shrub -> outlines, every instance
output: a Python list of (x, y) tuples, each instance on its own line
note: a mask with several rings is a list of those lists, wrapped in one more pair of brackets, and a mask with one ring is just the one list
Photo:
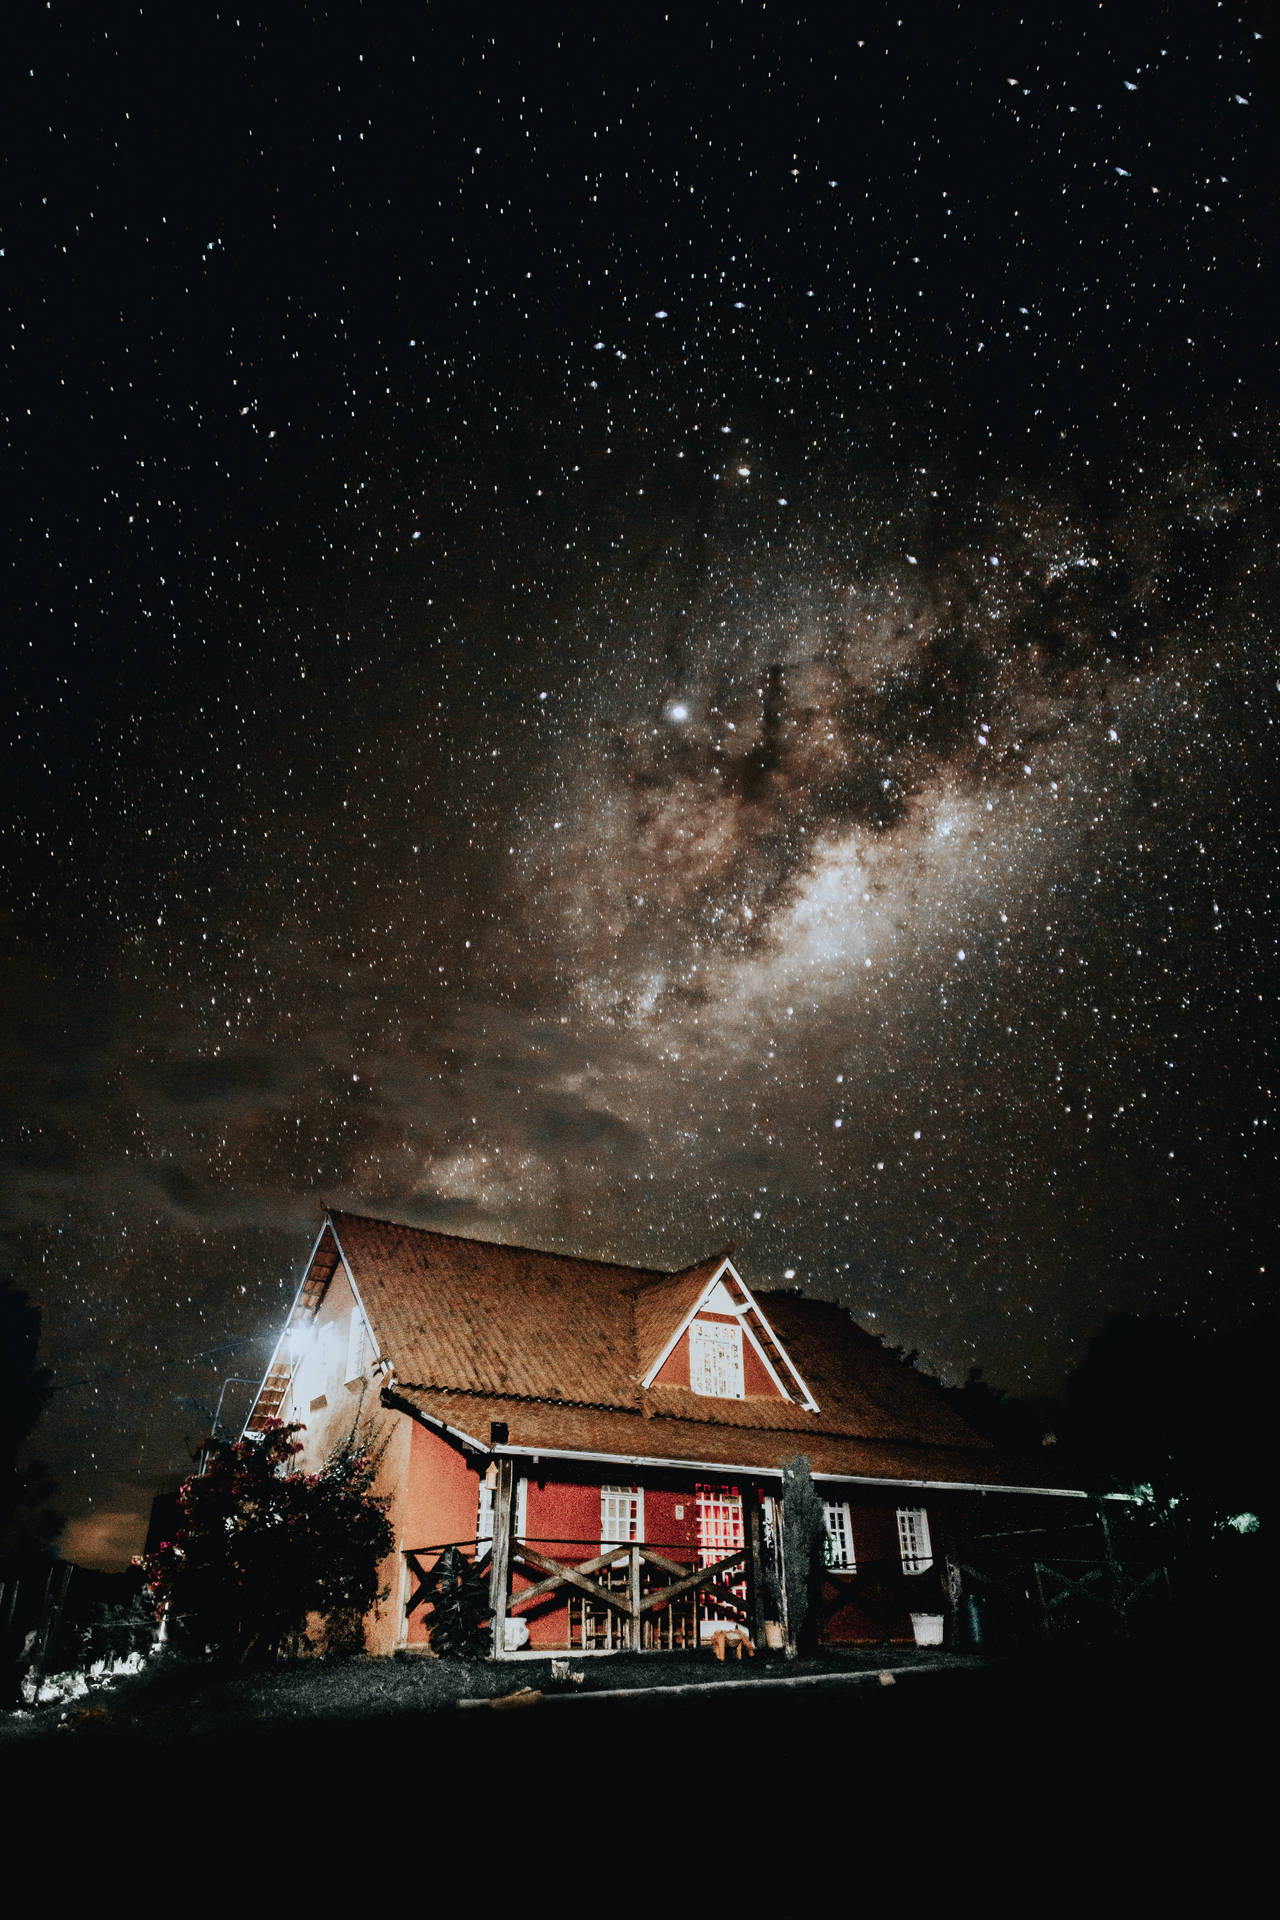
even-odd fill
[(289, 1470), (301, 1447), (296, 1438), (302, 1427), (272, 1422), (257, 1441), (212, 1442), (204, 1473), (186, 1480), (178, 1496), (183, 1521), (174, 1538), (144, 1560), (145, 1579), (156, 1602), (166, 1611), (175, 1643), (243, 1664), (309, 1648), (308, 1615), (336, 1625), (335, 1639), (352, 1641), (351, 1625), (385, 1597), (377, 1588), (377, 1566), (395, 1546), (383, 1499), (371, 1493), (377, 1463), (352, 1435), (314, 1475)]

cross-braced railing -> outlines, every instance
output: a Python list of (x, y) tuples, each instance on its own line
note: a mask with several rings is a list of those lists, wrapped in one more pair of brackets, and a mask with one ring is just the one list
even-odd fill
[[(514, 1590), (507, 1601), (507, 1617), (517, 1617), (559, 1592), (585, 1595), (594, 1605), (608, 1610), (627, 1623), (626, 1643), (635, 1651), (644, 1645), (644, 1623), (686, 1596), (695, 1605), (705, 1602), (731, 1620), (745, 1623), (750, 1615), (743, 1584), (749, 1575), (747, 1548), (691, 1570), (687, 1561), (674, 1560), (654, 1546), (637, 1542), (607, 1548), (588, 1559), (570, 1564), (517, 1539), (512, 1545), (512, 1561), (544, 1577), (531, 1586)], [(613, 1569), (626, 1570), (626, 1586), (622, 1587), (596, 1577)], [(657, 1587), (645, 1581), (646, 1569), (667, 1576)], [(561, 1545), (582, 1544), (570, 1542), (542, 1543)]]
[[(679, 1641), (696, 1640), (699, 1619), (750, 1623), (751, 1554), (746, 1546), (707, 1564), (689, 1565), (689, 1549), (680, 1542), (671, 1551), (686, 1553), (685, 1560), (677, 1560), (658, 1546), (637, 1542), (608, 1546), (584, 1559), (549, 1553), (546, 1548), (581, 1548), (589, 1543), (579, 1540), (530, 1539), (513, 1536), (509, 1543), (506, 1574), (499, 1588), (493, 1580), (492, 1542), (485, 1540), (439, 1543), (405, 1551), (404, 1558), (414, 1585), (405, 1606), (406, 1619), (431, 1599), (433, 1571), (442, 1553), (452, 1546), (480, 1577), (490, 1577), (490, 1607), (495, 1619), (495, 1651), (506, 1647), (505, 1621), (523, 1618), (559, 1595), (566, 1602), (581, 1601), (577, 1624), (584, 1647), (593, 1636), (592, 1617), (611, 1617), (617, 1621), (618, 1635), (608, 1631), (604, 1644), (641, 1650), (660, 1615), (672, 1616), (683, 1601), (689, 1612), (679, 1631)], [(531, 1585), (514, 1586), (512, 1576), (517, 1568), (534, 1577)], [(575, 1622), (571, 1603), (568, 1634), (571, 1643)]]

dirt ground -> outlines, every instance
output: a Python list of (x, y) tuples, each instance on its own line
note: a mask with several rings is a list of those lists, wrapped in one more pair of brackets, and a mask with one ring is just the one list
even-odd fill
[(894, 1646), (796, 1659), (766, 1655), (718, 1662), (709, 1649), (693, 1654), (565, 1658), (575, 1679), (557, 1679), (551, 1659), (461, 1662), (412, 1655), (390, 1659), (298, 1660), (259, 1671), (226, 1674), (199, 1662), (163, 1658), (137, 1675), (124, 1675), (67, 1704), (55, 1703), (0, 1717), (0, 1747), (69, 1738), (131, 1737), (162, 1745), (221, 1738), (277, 1726), (291, 1729), (375, 1720), (382, 1723), (457, 1710), (460, 1702), (488, 1701), (520, 1693), (539, 1693), (545, 1701), (623, 1690), (633, 1692), (750, 1681), (762, 1687), (799, 1678), (971, 1666), (973, 1661), (936, 1650)]

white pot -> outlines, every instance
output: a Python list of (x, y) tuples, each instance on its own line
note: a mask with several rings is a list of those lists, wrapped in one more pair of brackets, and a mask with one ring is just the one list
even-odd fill
[(944, 1615), (934, 1614), (912, 1613), (911, 1618), (915, 1643), (918, 1646), (937, 1646), (943, 1643)]

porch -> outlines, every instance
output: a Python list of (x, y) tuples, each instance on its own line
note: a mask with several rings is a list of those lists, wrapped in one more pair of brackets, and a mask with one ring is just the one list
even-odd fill
[(507, 1658), (522, 1650), (537, 1616), (563, 1615), (563, 1632), (539, 1642), (536, 1651), (575, 1653), (690, 1651), (704, 1645), (717, 1630), (745, 1630), (758, 1645), (764, 1638), (759, 1572), (754, 1574), (749, 1546), (709, 1561), (685, 1543), (627, 1542), (608, 1548), (584, 1539), (533, 1539), (511, 1534), (504, 1568), (491, 1540), (453, 1541), (407, 1551), (404, 1556), (411, 1584), (405, 1610), (406, 1622), (430, 1599), (430, 1577), (445, 1550), (451, 1547), (487, 1586), (493, 1655)]

